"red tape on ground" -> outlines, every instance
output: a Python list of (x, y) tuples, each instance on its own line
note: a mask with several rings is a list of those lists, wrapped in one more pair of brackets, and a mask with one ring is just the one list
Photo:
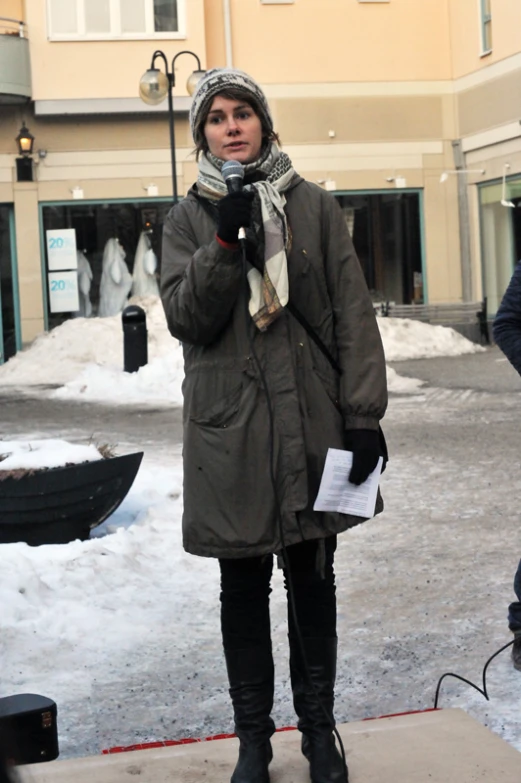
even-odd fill
[[(217, 740), (235, 738), (236, 734), (219, 734), (203, 738), (186, 738), (178, 740), (169, 740), (135, 744), (128, 746), (118, 746), (102, 750), (103, 755), (141, 750), (190, 744)], [(276, 730), (277, 732), (290, 731), (296, 730), (296, 727), (284, 727)]]
[[(235, 738), (236, 734), (220, 734), (203, 738), (186, 738), (178, 740), (170, 740), (142, 743), (126, 746), (118, 746), (102, 750), (102, 754), (112, 754), (132, 751), (174, 746), (197, 743), (217, 740)], [(435, 711), (439, 711), (439, 708), (431, 708), (423, 710), (415, 710), (362, 719), (365, 721), (377, 720), (404, 716), (409, 715), (427, 713)], [(278, 732), (291, 731), (296, 730), (296, 727), (283, 727), (275, 730)]]

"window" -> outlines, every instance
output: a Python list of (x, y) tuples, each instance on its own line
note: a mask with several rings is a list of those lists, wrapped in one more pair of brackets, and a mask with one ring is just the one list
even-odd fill
[(508, 180), (506, 196), (515, 205), (516, 209), (506, 208), (502, 203), (505, 199), (502, 181), (494, 184), (479, 186), (480, 206), (481, 247), (483, 276), (483, 293), (487, 298), (488, 317), (493, 317), (496, 313), (509, 282), (518, 259), (521, 258), (521, 210), (517, 210), (521, 205), (521, 178), (513, 177)]
[(377, 303), (392, 301), (398, 304), (424, 303), (423, 256), (421, 234), (421, 201), (419, 192), (387, 192), (381, 193), (335, 195), (341, 207), (368, 285), (373, 301)]
[(184, 13), (186, 0), (48, 0), (48, 36), (50, 40), (73, 40), (78, 39), (91, 40), (159, 37), (166, 38), (180, 38), (185, 36), (185, 22)]
[(489, 54), (492, 50), (492, 31), (491, 27), (492, 23), (491, 10), (491, 0), (479, 0), (480, 4), (481, 18), (481, 55)]
[[(76, 274), (90, 269), (90, 284), (80, 297), (80, 313), (86, 317), (97, 317), (100, 304), (104, 255), (110, 240), (116, 239), (124, 255), (123, 262), (132, 276), (137, 258), (143, 250), (140, 240), (144, 233), (157, 258), (160, 268), (163, 226), (171, 205), (171, 200), (144, 201), (102, 202), (88, 204), (43, 204), (42, 209), (42, 223), (45, 238), (48, 230), (74, 229), (76, 248), (82, 256), (78, 256), (79, 267)], [(49, 328), (54, 328), (70, 317), (72, 310), (53, 307), (52, 296), (48, 296), (47, 315)], [(51, 294), (53, 267), (50, 263), (48, 245), (46, 239), (46, 274), (49, 294)], [(0, 240), (1, 234), (2, 209), (0, 206)]]

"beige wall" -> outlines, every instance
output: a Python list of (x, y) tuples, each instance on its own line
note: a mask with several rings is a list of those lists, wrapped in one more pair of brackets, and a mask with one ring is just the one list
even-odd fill
[[(447, 2), (438, 0), (393, 0), (389, 3), (360, 3), (355, 0), (300, 0), (288, 5), (265, 5), (256, 0), (231, 0), (233, 36), (234, 65), (252, 73), (262, 83), (366, 82), (379, 81), (439, 80), (450, 79), (449, 33)], [(252, 35), (261, 44), (252, 46)]]
[(22, 335), (22, 342), (25, 344), (32, 341), (44, 328), (44, 321), (42, 287), (42, 276), (40, 256), (38, 209), (38, 191), (35, 183), (15, 183), (14, 188), (14, 199), (18, 269), (18, 277), (20, 300)]
[[(163, 49), (169, 60), (169, 66), (176, 52), (186, 49), (193, 50), (201, 59), (203, 69), (205, 65), (205, 29), (203, 0), (187, 0), (187, 26), (188, 34), (186, 40), (169, 40), (156, 37), (152, 40), (76, 41), (48, 42), (44, 0), (31, 0), (27, 6), (27, 20), (30, 31), (33, 86), (33, 100), (137, 97), (140, 78), (150, 65), (152, 55), (155, 49)], [(195, 60), (187, 56), (179, 59), (176, 65), (176, 85), (175, 94), (186, 95), (186, 80), (195, 67)]]
[(487, 67), (519, 52), (521, 48), (520, 40), (521, 20), (521, 3), (517, 0), (491, 0), (492, 28), (492, 53), (481, 58), (481, 32), (478, 0), (449, 0), (450, 8), (452, 63), (452, 74), (455, 79)]
[[(0, 135), (0, 153), (17, 153), (15, 140), (24, 116), (35, 139), (34, 150), (44, 149), (49, 152), (91, 150), (158, 149), (169, 149), (169, 135), (167, 115), (147, 115), (134, 118), (122, 117), (78, 116), (42, 118), (33, 116), (29, 118), (26, 110), (7, 106), (2, 108), (2, 131)], [(187, 116), (175, 117), (176, 146), (182, 147), (193, 146)]]
[(5, 17), (14, 19), (18, 21), (23, 21), (24, 19), (23, 0), (0, 0), (0, 17)]
[(222, 0), (204, 0), (204, 8), (206, 32), (206, 60), (208, 68), (217, 67), (221, 67), (226, 64), (225, 43), (225, 36), (223, 10)]
[(518, 121), (521, 115), (521, 68), (517, 70), (458, 93), (458, 107), (460, 136), (465, 136), (508, 123)]
[(392, 97), (378, 96), (352, 98), (292, 99), (271, 101), (277, 130), (284, 142), (313, 144), (327, 141), (330, 129), (335, 132), (335, 142), (350, 141), (410, 140), (439, 139), (443, 138), (443, 107), (441, 96), (396, 96)]

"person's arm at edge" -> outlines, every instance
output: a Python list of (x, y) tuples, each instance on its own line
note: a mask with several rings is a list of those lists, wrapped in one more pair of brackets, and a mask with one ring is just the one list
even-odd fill
[(496, 315), (493, 326), (493, 335), (496, 343), (519, 374), (521, 375), (521, 263), (518, 262)]

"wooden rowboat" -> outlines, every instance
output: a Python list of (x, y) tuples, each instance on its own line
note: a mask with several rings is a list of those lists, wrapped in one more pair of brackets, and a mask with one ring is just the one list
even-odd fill
[(142, 460), (143, 451), (130, 454), (63, 467), (26, 473), (19, 478), (9, 475), (2, 479), (0, 470), (0, 543), (26, 542), (31, 545), (66, 543), (76, 539), (87, 540), (92, 529), (99, 525), (115, 511), (130, 490)]

